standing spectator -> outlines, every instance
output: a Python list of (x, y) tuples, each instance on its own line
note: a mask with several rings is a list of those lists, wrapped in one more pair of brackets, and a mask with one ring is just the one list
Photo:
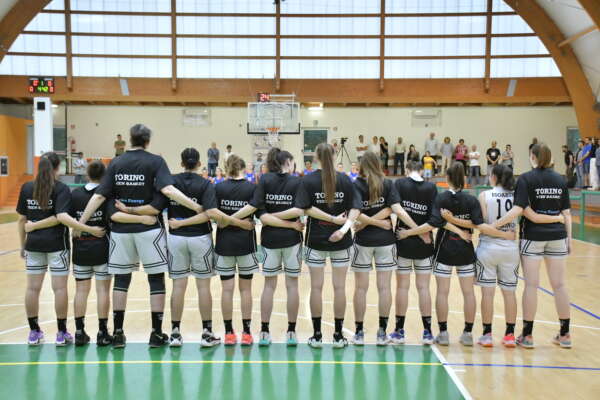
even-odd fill
[(590, 184), (589, 173), (590, 175), (590, 163), (592, 155), (592, 149), (591, 138), (587, 137), (585, 140), (582, 152), (582, 157), (580, 161), (583, 166), (583, 188), (589, 188)]
[(468, 154), (469, 160), (470, 171), (469, 178), (469, 183), (473, 188), (479, 184), (480, 170), (480, 154), (477, 150), (477, 146), (472, 144), (472, 151)]
[(428, 182), (433, 176), (433, 172), (436, 166), (436, 162), (434, 158), (430, 155), (429, 151), (426, 151), (423, 160), (424, 171), (423, 178)]
[(360, 162), (364, 154), (369, 148), (364, 141), (364, 137), (361, 133), (358, 137), (359, 142), (356, 148), (357, 159), (360, 164)]
[(508, 166), (512, 171), (514, 168), (514, 155), (510, 144), (507, 144), (505, 150), (502, 154), (502, 164)]
[(257, 183), (256, 174), (254, 171), (254, 164), (252, 163), (248, 163), (244, 172), (244, 176), (245, 180), (251, 183)]
[(532, 140), (532, 142), (529, 146), (529, 152), (531, 152), (532, 147), (538, 143), (538, 140), (535, 136)]
[(219, 151), (216, 146), (216, 142), (212, 142), (211, 146), (212, 147), (208, 149), (207, 154), (208, 173), (210, 177), (214, 177), (216, 173), (216, 169), (218, 165), (219, 157)]
[(226, 146), (226, 150), (224, 153), (224, 160), (223, 158), (224, 164), (225, 164), (228, 158), (233, 154), (234, 154), (232, 151), (232, 145), (230, 144)]
[(600, 186), (600, 146), (597, 146), (596, 148), (595, 157), (595, 161), (597, 172), (598, 182), (598, 186)]
[(388, 174), (389, 151), (389, 145), (388, 143), (382, 135), (379, 139), (380, 147), (380, 157), (383, 171), (387, 176)]
[(455, 149), (454, 155), (454, 159), (462, 164), (465, 171), (465, 175), (467, 172), (467, 160), (466, 160), (468, 152), (468, 148), (465, 144), (464, 139), (460, 139), (458, 144)]
[(409, 153), (408, 151), (407, 161), (412, 161), (421, 162), (419, 152), (418, 152), (413, 144), (412, 143), (409, 147)]
[(372, 141), (372, 143), (370, 147), (370, 151), (374, 152), (379, 158), (380, 154), (380, 147), (379, 142), (377, 136), (373, 136)]
[(442, 155), (441, 163), (439, 166), (440, 173), (444, 175), (447, 169), (451, 164), (453, 156), (454, 148), (451, 142), (450, 137), (445, 137), (440, 149), (441, 157)]
[(429, 139), (425, 140), (424, 152), (429, 152), (432, 158), (433, 158), (437, 161), (439, 157), (440, 144), (438, 140), (434, 138), (436, 133), (432, 132), (429, 135)]
[(573, 153), (570, 150), (567, 145), (563, 145), (562, 150), (564, 154), (564, 160), (566, 168), (565, 176), (566, 176), (568, 184), (570, 181), (571, 183), (574, 173), (575, 162)]
[(87, 174), (87, 168), (88, 164), (86, 159), (83, 156), (83, 152), (78, 153), (77, 158), (73, 159), (72, 163), (73, 171), (75, 175), (75, 184), (80, 184), (85, 183), (85, 177)]
[(499, 164), (501, 160), (500, 159), (501, 152), (497, 147), (497, 143), (495, 140), (491, 142), (491, 147), (487, 149), (486, 153), (487, 165), (487, 170), (486, 172), (487, 176), (488, 184), (490, 184), (489, 179), (491, 175), (491, 172), (494, 166)]
[(575, 162), (577, 178), (576, 185), (577, 189), (582, 189), (584, 185), (584, 173), (582, 160), (584, 153), (583, 154), (584, 143), (581, 139), (578, 143), (578, 149), (575, 156)]
[(403, 141), (402, 137), (398, 137), (397, 142), (394, 146), (394, 175), (397, 175), (398, 167), (399, 165), (401, 171), (400, 175), (405, 175), (405, 169), (404, 165), (405, 159), (406, 147)]
[(122, 135), (121, 134), (117, 134), (117, 140), (114, 142), (115, 156), (118, 156), (124, 153), (126, 145), (126, 142), (122, 139)]
[(303, 176), (309, 175), (310, 174), (314, 172), (312, 164), (312, 161), (308, 160), (306, 161), (305, 162), (305, 168), (303, 172)]

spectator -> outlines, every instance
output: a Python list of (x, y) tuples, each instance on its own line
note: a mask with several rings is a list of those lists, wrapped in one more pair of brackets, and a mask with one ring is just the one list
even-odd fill
[(477, 150), (477, 145), (472, 145), (471, 152), (468, 154), (470, 170), (469, 179), (469, 184), (473, 187), (479, 185), (480, 169), (480, 154)]
[(122, 139), (122, 135), (121, 134), (117, 134), (117, 140), (114, 142), (115, 156), (118, 156), (124, 153), (126, 145), (126, 142)]
[(308, 160), (306, 161), (305, 162), (305, 168), (303, 172), (303, 176), (309, 175), (310, 174), (314, 172), (312, 165), (312, 161)]
[(389, 145), (388, 143), (382, 135), (379, 139), (380, 147), (380, 157), (382, 168), (384, 172), (384, 174), (388, 175), (389, 150)]
[(409, 147), (409, 153), (408, 151), (407, 161), (412, 161), (421, 162), (419, 152), (418, 152), (413, 144), (412, 143)]
[(356, 148), (357, 159), (360, 164), (361, 159), (364, 154), (369, 148), (364, 142), (364, 137), (361, 133), (358, 137), (359, 142)]
[(88, 164), (86, 159), (82, 157), (84, 156), (82, 152), (78, 153), (76, 158), (73, 159), (72, 163), (73, 171), (75, 175), (75, 184), (81, 184), (86, 183), (87, 168)]
[(507, 166), (512, 170), (514, 169), (514, 155), (512, 151), (512, 148), (510, 144), (506, 144), (505, 150), (502, 154), (502, 164), (506, 165)]
[(453, 156), (454, 148), (451, 142), (450, 137), (445, 137), (440, 149), (440, 152), (442, 157), (440, 166), (439, 164), (440, 173), (445, 174), (448, 167), (451, 165)]
[(424, 157), (423, 158), (423, 163), (424, 171), (423, 178), (427, 181), (429, 181), (433, 176), (433, 172), (436, 166), (436, 162), (435, 160), (427, 150)]
[(223, 172), (222, 168), (218, 167), (216, 170), (216, 175), (212, 181), (214, 185), (218, 184), (222, 182), (226, 179)]
[(405, 175), (405, 170), (404, 165), (405, 159), (406, 147), (403, 141), (402, 137), (398, 137), (397, 142), (394, 146), (394, 171), (394, 175), (397, 175), (398, 167), (400, 165), (400, 175)]
[(531, 151), (532, 147), (539, 142), (538, 141), (538, 140), (535, 136), (532, 140), (532, 142), (529, 146), (529, 151)]
[(351, 170), (347, 174), (353, 183), (354, 182), (355, 182), (359, 175), (359, 167), (357, 163), (353, 162), (352, 162), (351, 166)]
[(212, 142), (211, 146), (212, 147), (208, 149), (207, 154), (208, 173), (210, 177), (214, 177), (216, 173), (216, 169), (218, 165), (219, 157), (219, 151), (216, 146), (216, 142)]
[(337, 172), (344, 173), (345, 173), (344, 170), (343, 162), (342, 164), (341, 162), (337, 164), (336, 168)]
[(255, 171), (254, 173), (254, 167), (253, 163), (248, 163), (245, 171), (244, 177), (248, 182), (253, 183), (257, 183)]
[(501, 152), (497, 147), (497, 143), (495, 140), (491, 142), (491, 147), (487, 149), (486, 154), (487, 164), (487, 168), (486, 175), (487, 173), (488, 184), (490, 184), (489, 179), (492, 170), (494, 166), (499, 164), (501, 160), (500, 159)]
[(575, 167), (574, 157), (573, 153), (570, 150), (567, 145), (563, 145), (562, 150), (564, 154), (564, 160), (566, 168), (565, 176), (566, 176), (568, 184), (569, 183), (573, 180), (572, 179), (574, 174), (574, 165)]
[(582, 151), (582, 155), (581, 162), (583, 166), (583, 188), (589, 188), (590, 184), (589, 176), (590, 172), (590, 163), (592, 155), (592, 149), (591, 138), (587, 137), (585, 141)]
[(464, 139), (459, 139), (459, 143), (456, 147), (454, 152), (454, 156), (455, 160), (459, 162), (463, 165), (465, 172), (466, 175), (467, 173), (467, 162), (468, 148), (465, 144)]
[(595, 162), (597, 171), (598, 185), (599, 187), (600, 185), (600, 146), (598, 146), (596, 147), (595, 158)]
[(439, 141), (435, 138), (435, 134), (436, 133), (432, 132), (429, 135), (429, 140), (428, 138), (425, 142), (424, 151), (425, 152), (429, 151), (430, 155), (437, 161), (439, 157), (439, 153), (440, 147)]
[(584, 174), (583, 165), (582, 161), (584, 153), (583, 154), (584, 143), (581, 139), (578, 143), (578, 149), (575, 156), (575, 162), (577, 178), (576, 185), (577, 188), (582, 189), (584, 185)]
[(372, 141), (372, 143), (370, 147), (370, 151), (374, 152), (379, 158), (380, 154), (380, 147), (379, 142), (377, 136), (373, 136)]
[(231, 146), (230, 144), (226, 146), (226, 150), (224, 153), (224, 158), (223, 160), (224, 164), (225, 164), (228, 158), (233, 154), (234, 154), (232, 151), (232, 144)]
[(202, 167), (201, 176), (205, 179), (212, 181), (208, 171), (206, 167), (204, 167), (203, 169)]

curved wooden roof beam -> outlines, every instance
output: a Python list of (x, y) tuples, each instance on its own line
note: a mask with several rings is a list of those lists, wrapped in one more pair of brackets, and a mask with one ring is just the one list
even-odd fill
[[(539, 37), (549, 51), (560, 70), (568, 91), (571, 97), (577, 118), (581, 136), (600, 136), (600, 130), (598, 126), (599, 115), (594, 110), (595, 99), (588, 81), (575, 54), (570, 46), (561, 47), (557, 46), (566, 39), (561, 31), (540, 5), (535, 1), (503, 0), (524, 19)], [(590, 0), (591, 4), (597, 0)], [(582, 4), (586, 1), (579, 0)]]
[(579, 0), (579, 2), (591, 18), (597, 27), (600, 28), (600, 2), (596, 0)]
[(0, 22), (0, 63), (18, 36), (30, 22), (51, 0), (19, 0), (5, 16)]

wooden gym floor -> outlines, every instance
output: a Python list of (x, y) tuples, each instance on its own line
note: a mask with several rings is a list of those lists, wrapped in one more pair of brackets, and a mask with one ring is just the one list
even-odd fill
[[(552, 293), (544, 272), (539, 293), (539, 304), (534, 333), (536, 345), (535, 350), (505, 349), (499, 344), (504, 330), (502, 296), (497, 292), (494, 324), (495, 348), (466, 348), (457, 343), (463, 324), (461, 294), (455, 277), (453, 277), (448, 325), (451, 336), (451, 346), (426, 348), (418, 345), (422, 329), (415, 290), (411, 288), (410, 306), (406, 324), (408, 346), (381, 349), (371, 345), (359, 349), (351, 345), (345, 350), (334, 350), (327, 346), (321, 351), (310, 350), (304, 342), (312, 333), (308, 302), (309, 278), (306, 266), (300, 279), (301, 303), (297, 329), (300, 343), (294, 352), (277, 343), (265, 350), (255, 345), (250, 349), (220, 347), (207, 351), (198, 349), (201, 324), (193, 281), (189, 284), (182, 326), (185, 343), (182, 349), (148, 350), (146, 344), (150, 323), (147, 281), (142, 273), (134, 274), (125, 320), (128, 347), (120, 354), (97, 347), (56, 349), (50, 344), (35, 349), (23, 346), (28, 332), (23, 303), (25, 283), (24, 263), (19, 257), (16, 222), (0, 224), (0, 369), (0, 398), (33, 398), (41, 395), (51, 398), (156, 398), (249, 398), (250, 393), (264, 399), (287, 397), (292, 398), (447, 398), (563, 398), (582, 399), (597, 398), (600, 388), (600, 246), (575, 240), (567, 271), (572, 307), (571, 318), (573, 349), (560, 349), (549, 341), (558, 329)], [(287, 325), (285, 306), (285, 287), (281, 278), (276, 292), (271, 331), (275, 342), (282, 343)], [(56, 328), (51, 289), (47, 278), (41, 297), (40, 320), (48, 342), (52, 343)], [(369, 291), (365, 329), (369, 343), (374, 343), (377, 325), (377, 293), (373, 274)], [(324, 296), (324, 339), (330, 340), (333, 326), (331, 285), (326, 284)], [(216, 277), (212, 282), (215, 331), (221, 336), (223, 331), (219, 307), (220, 282)], [(347, 285), (346, 334), (350, 336), (354, 327), (352, 304), (353, 276), (349, 271)], [(257, 333), (260, 327), (259, 301), (263, 279), (256, 275), (253, 287), (254, 298), (253, 333)], [(88, 306), (87, 329), (94, 336), (97, 328), (94, 289)], [(234, 305), (234, 327), (240, 332), (239, 298)], [(478, 314), (474, 331), (475, 339), (481, 334), (481, 322)], [(170, 317), (167, 305), (164, 328), (170, 329)], [(74, 278), (69, 285), (71, 302), (74, 294)], [(74, 330), (71, 304), (69, 330)], [(519, 308), (523, 287), (521, 283), (518, 290)], [(434, 334), (437, 330), (435, 314), (433, 320)], [(435, 284), (432, 278), (431, 291), (435, 294)], [(521, 329), (519, 312), (517, 331)], [(390, 326), (394, 324), (392, 308)]]

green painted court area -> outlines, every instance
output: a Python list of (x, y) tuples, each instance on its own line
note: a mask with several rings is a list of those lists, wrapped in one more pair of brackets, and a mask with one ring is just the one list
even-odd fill
[(22, 345), (0, 345), (0, 399), (154, 399), (345, 399), (460, 399), (464, 398), (431, 348), (418, 346), (388, 347), (365, 346), (361, 348), (332, 349), (329, 345), (318, 351), (303, 345), (290, 349), (283, 344), (274, 344), (267, 348), (251, 347), (247, 348), (219, 346), (213, 349), (200, 349), (197, 344), (187, 344), (178, 349), (149, 349), (146, 344), (131, 343), (123, 350), (114, 350), (93, 345), (81, 348), (58, 348), (50, 344), (37, 347)]

